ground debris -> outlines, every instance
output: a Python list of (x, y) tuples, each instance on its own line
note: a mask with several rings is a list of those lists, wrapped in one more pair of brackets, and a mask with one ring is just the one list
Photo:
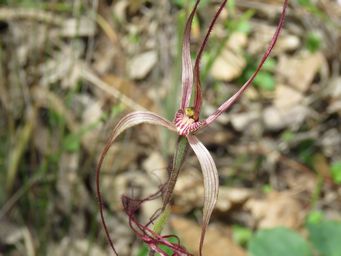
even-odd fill
[[(101, 226), (96, 195), (96, 166), (101, 152), (119, 119), (131, 111), (153, 111), (172, 120), (179, 105), (181, 78), (181, 42), (185, 20), (192, 5), (179, 1), (120, 0), (116, 1), (6, 1), (0, 8), (0, 168), (3, 172), (0, 177), (0, 255), (107, 255), (111, 252)], [(259, 229), (284, 226), (304, 233), (306, 222), (317, 212), (326, 219), (341, 219), (341, 189), (336, 178), (341, 154), (341, 135), (340, 19), (341, 1), (321, 0), (290, 3), (285, 25), (273, 52), (253, 84), (233, 107), (197, 136), (210, 152), (219, 172), (220, 192), (208, 231), (204, 248), (206, 255), (226, 255), (243, 256), (250, 253), (231, 242), (235, 225), (241, 226), (251, 233)], [(147, 124), (137, 126), (121, 135), (109, 150), (103, 165), (100, 179), (104, 211), (110, 234), (119, 254), (125, 256), (138, 255), (142, 247), (130, 229), (127, 216), (122, 212), (122, 194), (136, 198), (145, 198), (158, 191), (168, 178), (175, 139), (162, 129)], [(242, 0), (231, 4), (223, 10), (201, 60), (201, 80), (204, 104), (201, 119), (205, 119), (244, 84), (254, 70), (271, 38), (283, 0), (252, 1)], [(200, 166), (190, 148), (188, 156), (180, 173), (171, 202), (171, 224), (185, 246), (197, 254), (204, 197), (203, 179)], [(193, 22), (191, 38), (192, 58), (198, 50), (218, 1), (201, 1)], [(145, 224), (162, 205), (162, 198), (143, 204), (136, 214), (137, 219)], [(166, 226), (165, 234), (172, 230)]]

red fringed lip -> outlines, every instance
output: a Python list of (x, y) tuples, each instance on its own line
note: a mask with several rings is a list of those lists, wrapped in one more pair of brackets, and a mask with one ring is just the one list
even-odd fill
[(180, 136), (186, 136), (190, 134), (190, 133), (194, 133), (196, 131), (202, 126), (202, 122), (198, 121), (196, 121), (193, 117), (189, 116), (186, 115), (183, 110), (178, 110), (178, 112), (176, 114), (174, 121), (177, 131)]

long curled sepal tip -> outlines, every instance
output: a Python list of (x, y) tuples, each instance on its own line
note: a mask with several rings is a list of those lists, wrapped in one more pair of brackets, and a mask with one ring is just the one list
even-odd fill
[(255, 71), (251, 76), (237, 92), (230, 98), (226, 101), (212, 114), (204, 121), (205, 125), (205, 126), (210, 124), (216, 120), (219, 116), (233, 105), (240, 97), (252, 83), (260, 70), (272, 51), (279, 37), (279, 35), (281, 31), (284, 24), (286, 13), (286, 12), (288, 5), (288, 0), (284, 0), (284, 1), (281, 14), (278, 23), (277, 27), (268, 47), (267, 48), (260, 61)]
[(96, 192), (98, 200), (101, 221), (108, 241), (115, 255), (118, 255), (110, 236), (109, 230), (104, 217), (104, 208), (103, 204), (104, 204), (102, 196), (100, 189), (100, 173), (103, 162), (107, 153), (117, 137), (126, 130), (134, 126), (144, 123), (162, 126), (172, 131), (176, 131), (176, 128), (173, 123), (172, 123), (160, 116), (152, 112), (137, 111), (126, 115), (122, 118), (114, 128), (111, 135), (104, 148), (100, 155), (100, 157), (96, 169)]
[(218, 196), (219, 183), (218, 172), (214, 161), (208, 150), (206, 148), (198, 139), (196, 136), (190, 134), (187, 136), (189, 144), (195, 153), (199, 161), (201, 168), (203, 176), (204, 184), (204, 200), (203, 219), (201, 236), (200, 241), (199, 250), (200, 256), (202, 255), (202, 250), (206, 231), (208, 224), (216, 203)]

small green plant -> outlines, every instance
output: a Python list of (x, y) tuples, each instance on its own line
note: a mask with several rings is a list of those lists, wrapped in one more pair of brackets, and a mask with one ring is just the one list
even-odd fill
[(261, 230), (256, 233), (254, 237), (250, 240), (249, 247), (250, 256), (299, 256), (313, 256), (312, 252), (308, 243), (304, 238), (295, 232), (289, 229), (278, 227), (280, 228), (267, 229)]
[(321, 48), (322, 40), (321, 36), (318, 34), (314, 32), (310, 32), (307, 36), (307, 38), (305, 44), (306, 48), (311, 52), (313, 53), (317, 51)]
[[(263, 68), (258, 74), (254, 81), (255, 86), (256, 86), (261, 89), (267, 91), (273, 91), (275, 88), (276, 82), (274, 78), (273, 71), (275, 70), (277, 63), (274, 59), (270, 58), (264, 63), (264, 66)], [(245, 70), (243, 76), (242, 74), (242, 79), (246, 79), (256, 68), (254, 65), (254, 60), (250, 59), (249, 58), (248, 65)]]
[(251, 238), (252, 238), (252, 231), (248, 228), (237, 225), (234, 225), (232, 229), (232, 234), (233, 240), (237, 243), (242, 246), (246, 246)]
[(307, 165), (311, 167), (313, 166), (313, 158), (315, 151), (315, 141), (311, 139), (306, 139), (308, 140), (303, 140), (298, 146), (298, 157), (300, 161)]
[(341, 161), (336, 161), (331, 164), (331, 173), (333, 180), (336, 184), (341, 184)]
[(324, 256), (341, 256), (341, 245), (340, 241), (341, 233), (341, 222), (339, 221), (324, 220), (324, 216), (321, 216), (321, 212), (314, 211), (308, 216), (306, 226), (309, 235), (306, 239), (295, 231), (290, 229), (281, 227), (269, 229), (259, 230), (250, 240), (248, 248), (250, 256), (298, 256), (311, 256), (315, 255)]
[(283, 141), (288, 143), (293, 141), (295, 138), (295, 133), (291, 132), (293, 131), (287, 130), (285, 131), (281, 134), (281, 140), (283, 140)]
[[(190, 4), (192, 5), (197, 1), (195, 0), (189, 0), (191, 1), (185, 0), (172, 0), (173, 3), (181, 8), (185, 8), (186, 6), (186, 5)], [(202, 0), (202, 6), (201, 4), (202, 9), (204, 7), (208, 5), (206, 4), (208, 4), (210, 0)]]
[(312, 211), (308, 214), (306, 218), (306, 222), (309, 224), (316, 224), (322, 221), (324, 217), (323, 213), (320, 211), (315, 210), (313, 211)]
[(327, 17), (314, 3), (310, 0), (297, 0), (298, 4), (302, 7), (304, 8), (309, 12), (318, 17), (325, 19), (327, 19)]
[(225, 21), (227, 22), (225, 24), (226, 30), (227, 28), (230, 33), (235, 32), (239, 32), (247, 34), (251, 32), (251, 27), (250, 20), (254, 14), (255, 12), (252, 10), (248, 10), (240, 16), (232, 20)]
[(308, 224), (309, 239), (318, 253), (322, 256), (341, 256), (341, 245), (340, 241), (341, 233), (341, 222), (336, 221), (332, 221), (322, 220), (321, 222)]
[(270, 184), (266, 184), (264, 185), (263, 185), (262, 189), (263, 193), (269, 193), (273, 191), (273, 189), (271, 185)]

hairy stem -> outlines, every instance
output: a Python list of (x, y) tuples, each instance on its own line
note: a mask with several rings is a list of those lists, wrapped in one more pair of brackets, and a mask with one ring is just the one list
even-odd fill
[(170, 213), (170, 208), (168, 204), (165, 209), (160, 215), (157, 220), (153, 228), (153, 231), (158, 234), (160, 234), (162, 231), (164, 227), (168, 220)]

